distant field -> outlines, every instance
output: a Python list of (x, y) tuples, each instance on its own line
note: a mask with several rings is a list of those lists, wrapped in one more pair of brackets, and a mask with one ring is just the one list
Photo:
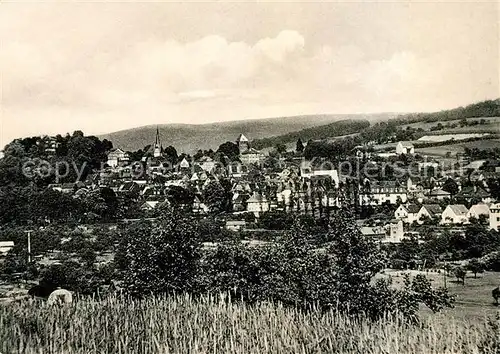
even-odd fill
[(441, 146), (421, 148), (417, 148), (416, 152), (420, 154), (427, 155), (441, 156), (445, 156), (447, 152), (450, 152), (453, 157), (458, 153), (463, 153), (465, 147), (472, 148), (488, 149), (495, 148), (500, 148), (500, 139), (491, 139), (489, 140), (480, 140), (468, 142), (459, 143), (455, 143), (447, 145)]
[[(405, 129), (409, 126), (415, 129), (421, 128), (427, 131), (430, 130), (431, 127), (435, 126), (439, 123), (444, 124), (442, 125), (451, 124), (457, 124), (461, 121), (457, 119), (457, 120), (444, 121), (430, 122), (432, 123), (421, 122), (402, 125), (402, 128)], [(466, 120), (470, 122), (473, 121), (480, 121), (481, 119), (485, 119), (488, 124), (484, 127), (491, 127), (491, 125), (496, 125), (500, 124), (500, 117), (483, 117), (481, 118), (469, 118)], [(475, 128), (473, 127), (464, 127), (464, 129), (471, 128)], [(455, 128), (458, 129), (462, 129), (460, 128)]]

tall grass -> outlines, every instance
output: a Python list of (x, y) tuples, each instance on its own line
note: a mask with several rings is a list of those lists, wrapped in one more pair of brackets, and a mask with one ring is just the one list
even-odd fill
[(17, 353), (65, 353), (115, 353), (120, 354), (159, 353), (378, 353), (495, 353), (497, 343), (491, 341), (492, 329), (485, 324), (470, 324), (454, 321), (440, 321), (435, 316), (425, 320), (418, 326), (404, 324), (400, 318), (386, 319), (373, 324), (362, 318), (353, 319), (331, 312), (323, 314), (317, 311), (304, 312), (269, 303), (253, 306), (226, 301), (219, 297), (206, 296), (197, 300), (186, 295), (168, 298), (151, 298), (141, 301), (117, 298), (111, 298), (100, 301), (81, 300), (69, 306), (53, 307), (32, 300), (0, 306), (0, 352), (4, 354)]

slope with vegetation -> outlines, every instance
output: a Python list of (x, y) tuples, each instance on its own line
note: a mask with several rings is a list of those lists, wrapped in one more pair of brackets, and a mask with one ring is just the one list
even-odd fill
[[(285, 134), (342, 120), (357, 119), (382, 120), (394, 117), (390, 114), (373, 114), (369, 115), (345, 114), (317, 114), (288, 117), (254, 119), (202, 124), (158, 124), (162, 141), (164, 146), (173, 145), (179, 152), (192, 153), (200, 149), (205, 150), (214, 149), (225, 141), (235, 141), (239, 134), (243, 133), (249, 138), (263, 138)], [(116, 147), (131, 151), (141, 149), (145, 146), (153, 143), (156, 132), (156, 125), (150, 125), (101, 135), (101, 137), (112, 141)]]
[(293, 132), (277, 136), (266, 138), (256, 139), (252, 141), (252, 146), (258, 149), (275, 146), (281, 144), (290, 144), (300, 139), (304, 141), (313, 140), (318, 140), (357, 133), (371, 125), (368, 120), (343, 120), (326, 125), (322, 125)]

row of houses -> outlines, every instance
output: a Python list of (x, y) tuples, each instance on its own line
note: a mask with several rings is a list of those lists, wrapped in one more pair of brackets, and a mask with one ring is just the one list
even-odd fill
[(412, 204), (403, 204), (398, 207), (394, 213), (395, 218), (409, 224), (417, 223), (422, 225), (427, 220), (432, 220), (437, 221), (443, 225), (469, 224), (471, 218), (479, 219), (484, 218), (490, 220), (490, 228), (497, 229), (500, 224), (500, 209), (499, 204), (490, 204), (480, 203), (473, 205), (468, 209), (464, 204), (457, 204), (447, 205), (444, 209), (438, 204), (426, 204), (422, 205)]

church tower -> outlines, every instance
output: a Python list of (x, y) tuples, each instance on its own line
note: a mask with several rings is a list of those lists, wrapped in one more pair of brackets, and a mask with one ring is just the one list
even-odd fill
[(157, 126), (155, 142), (154, 145), (153, 156), (156, 157), (160, 157), (162, 154), (163, 149), (162, 146), (158, 127)]

